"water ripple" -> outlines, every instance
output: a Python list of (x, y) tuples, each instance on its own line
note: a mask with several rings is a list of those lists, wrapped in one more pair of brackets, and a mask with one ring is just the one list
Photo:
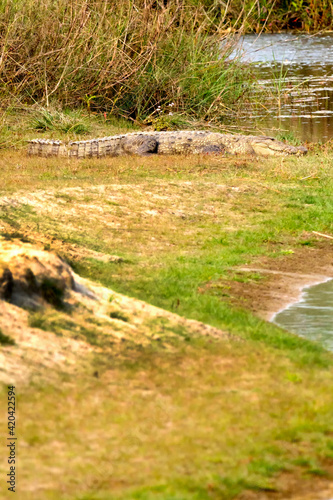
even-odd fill
[(320, 342), (328, 349), (333, 351), (333, 279), (310, 287), (304, 288), (300, 301), (287, 307), (287, 308), (275, 315), (273, 322), (289, 331), (310, 339)]
[[(234, 55), (238, 54), (244, 62), (254, 62), (259, 66), (262, 77), (259, 82), (259, 87), (254, 90), (254, 94), (262, 96), (265, 91), (267, 96), (271, 90), (272, 98), (262, 104), (261, 98), (257, 105), (247, 107), (243, 114), (246, 120), (250, 120), (255, 128), (258, 124), (264, 128), (281, 129), (285, 131), (292, 131), (303, 141), (316, 141), (325, 142), (333, 137), (333, 34), (313, 35), (287, 33), (279, 34), (246, 35), (240, 39), (238, 48)], [(281, 89), (276, 88), (282, 83)], [(278, 93), (279, 99), (274, 98)]]

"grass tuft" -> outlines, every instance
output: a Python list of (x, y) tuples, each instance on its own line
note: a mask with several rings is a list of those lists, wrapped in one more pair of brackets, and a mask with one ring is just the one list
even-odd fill
[(83, 122), (81, 113), (73, 112), (68, 112), (66, 113), (58, 111), (52, 112), (48, 110), (42, 109), (32, 120), (31, 124), (32, 128), (40, 132), (57, 131), (67, 134), (71, 134), (84, 135), (90, 133), (90, 126), (88, 121)]
[(111, 311), (109, 314), (110, 318), (116, 319), (126, 322), (130, 321), (129, 320), (129, 318), (121, 312), (119, 311)]
[(15, 341), (15, 340), (3, 333), (1, 329), (0, 330), (0, 345), (5, 346), (12, 346), (16, 344)]

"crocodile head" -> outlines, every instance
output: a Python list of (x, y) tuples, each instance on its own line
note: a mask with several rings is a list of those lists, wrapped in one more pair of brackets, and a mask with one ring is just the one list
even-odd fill
[(261, 156), (275, 156), (298, 155), (305, 155), (308, 149), (302, 146), (297, 147), (289, 145), (270, 137), (254, 137), (252, 141), (251, 140), (251, 145), (255, 153)]

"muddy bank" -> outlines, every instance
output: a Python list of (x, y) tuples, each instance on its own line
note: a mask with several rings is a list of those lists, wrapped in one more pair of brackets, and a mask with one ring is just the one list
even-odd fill
[(281, 474), (279, 481), (279, 486), (282, 491), (262, 491), (258, 492), (250, 491), (245, 491), (237, 497), (237, 500), (333, 500), (333, 483), (331, 480), (333, 469), (331, 464), (327, 464), (327, 470), (330, 477), (324, 478), (316, 476), (304, 475), (300, 470), (296, 472), (296, 475), (286, 472)]
[[(261, 257), (252, 263), (237, 270), (234, 274), (234, 280), (225, 280), (225, 285), (228, 290), (229, 300), (235, 305), (249, 309), (263, 319), (270, 320), (279, 311), (285, 308), (288, 304), (298, 301), (302, 288), (322, 282), (333, 277), (333, 246), (331, 242), (317, 240), (313, 246), (305, 246), (295, 249), (294, 253), (275, 258), (269, 257)], [(250, 277), (254, 272), (262, 278), (256, 281)]]

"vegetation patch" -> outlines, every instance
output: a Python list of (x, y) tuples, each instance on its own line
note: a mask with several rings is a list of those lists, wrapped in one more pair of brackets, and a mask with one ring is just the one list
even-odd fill
[(0, 330), (0, 345), (5, 346), (11, 346), (15, 345), (15, 340), (3, 333), (1, 329)]
[[(42, 109), (32, 122), (32, 128), (41, 131), (61, 131), (67, 134), (87, 134), (90, 125), (67, 108), (84, 108), (88, 115), (98, 112), (104, 121), (115, 115), (137, 121), (152, 122), (160, 116), (161, 109), (167, 109), (170, 123), (174, 113), (180, 124), (183, 115), (204, 118), (229, 114), (250, 85), (249, 70), (236, 62), (226, 61), (232, 49), (232, 43), (221, 44), (221, 29), (223, 20), (212, 14), (212, 9), (203, 2), (181, 1), (144, 4), (138, 0), (126, 0), (116, 5), (96, 3), (90, 5), (71, 0), (69, 10), (67, 2), (61, 0), (54, 4), (51, 0), (46, 0), (40, 5), (32, 1), (25, 2), (17, 1), (12, 4), (10, 9), (3, 9), (1, 20), (1, 30), (7, 34), (3, 52), (3, 79), (0, 87), (5, 100), (9, 104), (14, 98), (25, 104), (40, 104)], [(51, 107), (59, 104), (66, 111), (50, 111)], [(112, 37), (105, 40), (105, 33), (113, 33)], [(31, 61), (28, 71), (25, 65), (27, 60)], [(15, 51), (15, 58), (11, 57), (11, 50)], [(17, 70), (20, 74), (18, 85)]]
[(110, 318), (115, 319), (117, 319), (121, 321), (128, 322), (129, 320), (129, 318), (124, 314), (120, 311), (114, 310), (110, 312), (109, 313)]
[(70, 319), (63, 315), (56, 314), (51, 311), (46, 310), (41, 312), (41, 311), (30, 313), (29, 318), (29, 326), (35, 328), (39, 328), (39, 329), (52, 332), (59, 336), (67, 335), (75, 339), (85, 340), (92, 345), (99, 345), (99, 335), (97, 330), (93, 328), (88, 328), (77, 321), (72, 319)]
[(40, 132), (53, 131), (62, 132), (66, 134), (76, 134), (83, 135), (88, 133), (90, 129), (89, 121), (82, 119), (82, 114), (78, 112), (73, 112), (67, 111), (67, 113), (59, 111), (51, 111), (44, 109), (42, 109), (31, 122), (32, 128)]

